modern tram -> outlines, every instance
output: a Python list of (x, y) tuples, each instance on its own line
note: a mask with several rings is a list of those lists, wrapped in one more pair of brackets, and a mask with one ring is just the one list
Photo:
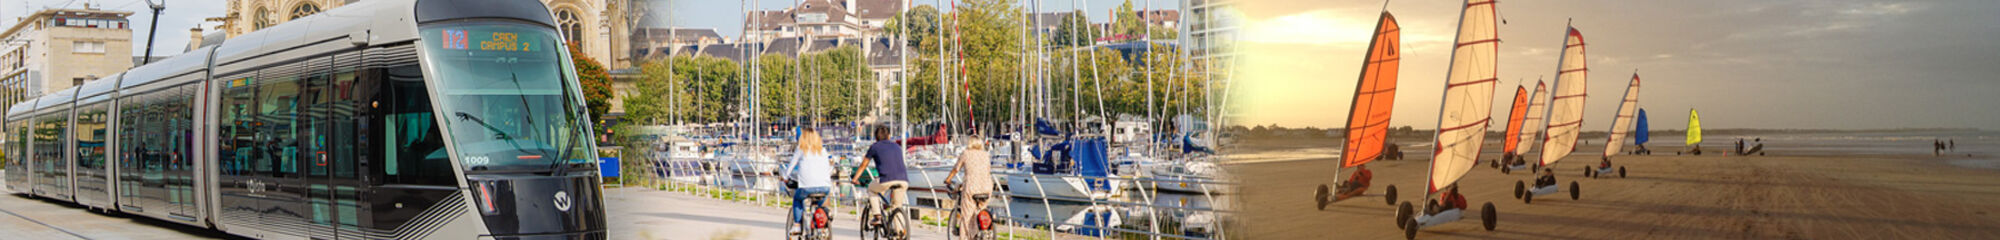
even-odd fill
[(4, 118), (7, 189), (29, 196), (71, 202), (96, 211), (121, 212), (262, 239), (605, 239), (606, 223), (586, 108), (565, 44), (547, 8), (538, 0), (366, 0), (257, 31), (9, 107)]

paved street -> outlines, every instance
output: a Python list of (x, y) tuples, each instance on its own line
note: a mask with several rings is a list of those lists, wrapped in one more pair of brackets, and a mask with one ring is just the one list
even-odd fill
[(70, 239), (210, 239), (229, 238), (224, 234), (209, 229), (186, 226), (143, 217), (112, 213), (108, 214), (96, 213), (76, 205), (27, 197), (23, 194), (0, 190), (6, 194), (0, 196), (0, 239), (45, 239), (49, 240)]
[[(607, 217), (610, 222), (611, 239), (784, 239), (784, 221), (788, 211), (784, 208), (759, 206), (743, 202), (737, 202), (694, 196), (686, 193), (658, 191), (635, 188), (606, 188)], [(838, 213), (833, 223), (835, 239), (850, 239), (859, 237), (857, 216), (847, 212), (852, 209), (842, 208), (833, 211)], [(946, 239), (946, 234), (940, 228), (915, 226), (918, 230), (913, 239)]]

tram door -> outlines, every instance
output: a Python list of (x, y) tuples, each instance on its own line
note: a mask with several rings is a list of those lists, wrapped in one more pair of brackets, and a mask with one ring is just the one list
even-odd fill
[(266, 134), (263, 144), (268, 145), (266, 161), (272, 164), (271, 172), (265, 174), (276, 186), (264, 201), (266, 209), (261, 219), (276, 229), (293, 230), (311, 214), (304, 209), (307, 186), (304, 182), (305, 153), (300, 146), (310, 135), (305, 121), (311, 118), (302, 105), (300, 92), (304, 85), (304, 79), (323, 73), (314, 66), (324, 68), (325, 62), (304, 61), (266, 69), (260, 75), (266, 82), (258, 88), (262, 114), (260, 120), (265, 122), (262, 134)]
[[(353, 201), (341, 201), (342, 197), (351, 198), (356, 194), (353, 186), (338, 180), (343, 173), (352, 177), (352, 168), (344, 165), (353, 161), (343, 161), (351, 157), (352, 153), (337, 148), (344, 145), (345, 133), (353, 130), (338, 127), (353, 110), (338, 106), (340, 85), (353, 83), (353, 75), (351, 70), (344, 71), (336, 67), (330, 72), (320, 72), (302, 78), (298, 104), (304, 108), (299, 121), (300, 127), (298, 147), (304, 155), (305, 170), (304, 179), (306, 197), (305, 216), (312, 230), (310, 237), (316, 239), (338, 239), (347, 234), (344, 230), (354, 230), (344, 226), (351, 226), (354, 218), (352, 205)], [(350, 54), (323, 59), (327, 61), (350, 60), (341, 58)]]

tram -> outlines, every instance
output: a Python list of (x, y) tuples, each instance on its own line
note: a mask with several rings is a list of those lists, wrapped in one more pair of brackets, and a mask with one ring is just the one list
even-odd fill
[(4, 122), (8, 171), (6, 188), (28, 196), (71, 202), (92, 210), (125, 213), (263, 239), (604, 239), (606, 223), (586, 108), (566, 45), (547, 7), (535, 0), (366, 0), (257, 31), (9, 107)]

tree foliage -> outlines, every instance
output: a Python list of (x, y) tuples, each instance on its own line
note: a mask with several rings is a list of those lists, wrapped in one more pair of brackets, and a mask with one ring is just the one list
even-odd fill
[(1067, 47), (1086, 46), (1091, 44), (1095, 39), (1099, 37), (1089, 24), (1086, 11), (1077, 10), (1069, 14), (1069, 16), (1062, 19), (1057, 23), (1057, 27), (1050, 36), (1049, 42), (1054, 46), (1059, 47)]
[[(845, 46), (821, 52), (806, 54), (802, 60), (778, 54), (768, 54), (757, 58), (758, 77), (757, 108), (745, 108), (747, 97), (754, 93), (745, 91), (750, 75), (742, 64), (722, 58), (680, 56), (650, 61), (640, 65), (643, 76), (627, 94), (625, 101), (629, 119), (643, 119), (652, 123), (716, 123), (742, 119), (749, 109), (768, 121), (779, 121), (783, 119), (812, 120), (832, 122), (857, 120), (871, 110), (860, 104), (870, 103), (875, 98), (873, 73), (867, 69), (860, 48)], [(799, 68), (801, 60), (806, 68)]]
[[(645, 77), (625, 100), (631, 119), (657, 119), (657, 123), (685, 122), (706, 123), (740, 120), (750, 110), (767, 120), (790, 119), (841, 122), (857, 121), (871, 113), (888, 113), (892, 119), (906, 101), (910, 122), (932, 122), (950, 119), (965, 124), (968, 109), (975, 117), (973, 124), (986, 126), (1014, 119), (1021, 108), (1046, 108), (1057, 115), (1046, 118), (1073, 119), (1091, 116), (1146, 115), (1149, 111), (1163, 118), (1179, 114), (1203, 115), (1209, 105), (1205, 71), (1195, 67), (1207, 65), (1185, 59), (1173, 46), (1155, 45), (1148, 51), (1121, 52), (1109, 47), (1091, 46), (1089, 32), (1070, 32), (1089, 29), (1084, 12), (1079, 12), (1052, 36), (1046, 58), (1036, 59), (1025, 47), (1018, 0), (967, 0), (950, 13), (926, 6), (912, 8), (910, 16), (906, 74), (901, 86), (876, 86), (861, 49), (849, 46), (805, 55), (799, 60), (776, 54), (759, 57), (758, 107), (750, 109), (743, 108), (750, 78), (745, 64), (718, 58), (680, 56), (648, 62), (641, 67)], [(1040, 93), (1022, 92), (1038, 75), (1023, 75), (1029, 69), (1040, 69), (1045, 82), (1045, 105), (1021, 100)], [(1119, 25), (1133, 25), (1115, 30), (1143, 34), (1145, 26), (1128, 4), (1120, 7)], [(889, 34), (901, 34), (900, 17), (887, 24)], [(886, 109), (874, 109), (876, 101), (887, 102)], [(1044, 64), (1041, 69), (1026, 64)]]
[(613, 92), (611, 85), (611, 78), (607, 70), (602, 64), (587, 56), (580, 54), (580, 50), (571, 44), (570, 48), (573, 66), (584, 95), (589, 117), (594, 120), (601, 120), (603, 115), (609, 112), (611, 106), (610, 102)]

